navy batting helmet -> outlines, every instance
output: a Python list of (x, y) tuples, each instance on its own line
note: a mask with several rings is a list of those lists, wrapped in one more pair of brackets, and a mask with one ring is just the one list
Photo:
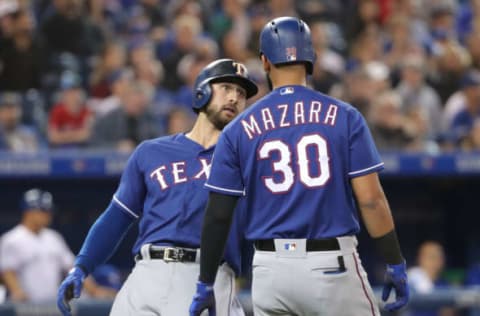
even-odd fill
[(37, 188), (28, 190), (24, 193), (20, 202), (20, 207), (22, 211), (32, 210), (34, 209), (38, 209), (46, 211), (53, 211), (53, 199), (51, 193), (46, 191), (43, 191)]
[(204, 67), (196, 79), (194, 87), (194, 92), (193, 109), (197, 111), (207, 105), (212, 96), (211, 83), (220, 82), (230, 82), (238, 84), (246, 90), (246, 97), (249, 98), (257, 93), (258, 89), (256, 85), (249, 77), (247, 69), (243, 64), (230, 59), (221, 59), (213, 62)]
[(272, 20), (265, 25), (260, 35), (260, 54), (264, 54), (272, 64), (277, 65), (295, 63), (305, 63), (307, 68), (307, 73), (312, 74), (313, 70), (313, 66), (316, 56), (312, 45), (311, 34), (310, 30), (307, 24), (300, 19), (292, 17), (280, 17)]

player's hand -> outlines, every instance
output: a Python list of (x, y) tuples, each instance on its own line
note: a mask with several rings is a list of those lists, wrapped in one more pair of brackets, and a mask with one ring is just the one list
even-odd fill
[(199, 281), (197, 283), (197, 289), (196, 293), (193, 298), (192, 304), (190, 306), (190, 316), (199, 316), (204, 310), (208, 309), (209, 316), (216, 316), (215, 303), (214, 291), (213, 290), (213, 285)]
[(57, 307), (61, 312), (63, 316), (71, 316), (71, 309), (69, 303), (72, 298), (76, 298), (80, 297), (81, 292), (84, 280), (86, 276), (85, 272), (79, 267), (74, 267), (69, 273), (60, 286), (58, 291), (57, 298)]
[(406, 263), (405, 262), (395, 265), (387, 265), (385, 276), (385, 283), (382, 294), (382, 300), (386, 302), (388, 298), (393, 287), (395, 290), (396, 298), (394, 302), (386, 304), (384, 308), (388, 311), (392, 311), (397, 310), (406, 305), (409, 299), (409, 291), (407, 279), (406, 268)]

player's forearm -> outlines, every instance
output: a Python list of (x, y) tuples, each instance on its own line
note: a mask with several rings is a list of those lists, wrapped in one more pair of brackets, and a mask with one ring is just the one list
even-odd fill
[(386, 263), (391, 264), (398, 264), (404, 261), (400, 248), (396, 233), (395, 231), (393, 219), (386, 199), (383, 194), (377, 199), (373, 200), (368, 203), (359, 204), (364, 222), (370, 235), (374, 240), (378, 251)]
[(357, 201), (361, 216), (369, 234), (374, 240), (377, 248), (386, 263), (391, 264), (398, 264), (404, 261), (395, 230), (394, 223), (389, 205), (380, 183), (377, 173), (373, 173), (352, 179), (352, 185)]
[(398, 264), (404, 261), (396, 234), (392, 217), (386, 198), (381, 197), (376, 200), (373, 200), (369, 203), (359, 204), (364, 222), (370, 235), (374, 240), (376, 247), (386, 263), (391, 264)]
[(387, 201), (383, 193), (368, 200), (362, 201), (358, 201), (358, 204), (363, 221), (366, 227), (369, 234), (372, 238), (377, 238), (386, 234), (394, 229), (394, 224), (390, 209)]
[(202, 231), (201, 244), (201, 263), (199, 280), (206, 283), (213, 283), (222, 257), (232, 221), (234, 209), (239, 197), (219, 194), (212, 192), (206, 209)]
[(389, 206), (378, 177), (377, 172), (351, 179), (352, 188), (354, 192), (359, 210), (364, 223), (371, 237), (376, 238), (384, 235), (395, 228)]
[(78, 255), (75, 264), (83, 268), (86, 273), (91, 273), (96, 266), (106, 261), (114, 252), (124, 237), (134, 220), (134, 219), (113, 202), (111, 202), (109, 206), (105, 211), (92, 226)]

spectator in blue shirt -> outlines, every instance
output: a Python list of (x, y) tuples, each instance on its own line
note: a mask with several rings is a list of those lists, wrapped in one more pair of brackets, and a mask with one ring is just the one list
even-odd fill
[(465, 98), (465, 106), (454, 116), (449, 130), (453, 133), (453, 137), (457, 142), (461, 142), (470, 132), (473, 126), (473, 124), (476, 118), (480, 118), (480, 72), (478, 71), (471, 70), (464, 75), (460, 83), (462, 88), (462, 92)]
[(23, 124), (21, 124), (22, 111), (21, 104), (21, 97), (19, 94), (10, 92), (0, 93), (0, 150), (6, 150), (14, 152), (34, 152), (38, 150), (42, 147), (42, 143), (40, 135), (34, 128)]

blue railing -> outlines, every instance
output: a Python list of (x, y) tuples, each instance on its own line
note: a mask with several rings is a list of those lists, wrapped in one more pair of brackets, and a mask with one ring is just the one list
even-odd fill
[[(121, 174), (129, 155), (111, 151), (56, 150), (35, 154), (14, 154), (6, 152), (0, 152), (0, 178), (12, 178), (35, 177), (40, 178), (44, 177), (53, 178), (80, 178), (99, 177), (104, 178), (117, 177)], [(382, 157), (385, 163), (385, 169), (382, 173), (383, 176), (408, 177), (439, 176), (463, 176), (480, 175), (480, 153), (463, 153), (458, 152), (434, 155), (423, 153), (382, 153)]]

